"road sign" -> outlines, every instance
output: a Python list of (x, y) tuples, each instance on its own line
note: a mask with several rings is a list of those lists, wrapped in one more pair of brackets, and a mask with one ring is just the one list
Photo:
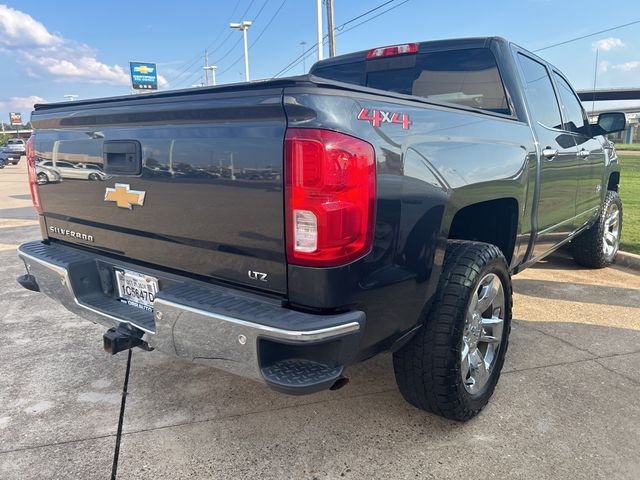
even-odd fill
[(10, 112), (10, 125), (13, 126), (21, 126), (22, 122), (21, 113), (15, 112)]
[(156, 63), (130, 62), (130, 67), (132, 87), (135, 90), (158, 90)]

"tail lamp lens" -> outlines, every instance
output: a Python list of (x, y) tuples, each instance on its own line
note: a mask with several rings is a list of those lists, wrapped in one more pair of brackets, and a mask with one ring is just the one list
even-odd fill
[(39, 196), (35, 162), (36, 164), (36, 157), (33, 142), (33, 137), (30, 137), (26, 144), (27, 168), (28, 170), (29, 184), (33, 205), (39, 215), (43, 213)]
[(287, 253), (289, 263), (310, 266), (338, 266), (356, 260), (370, 251), (373, 238), (376, 190), (375, 156), (373, 147), (367, 142), (345, 134), (319, 129), (287, 129), (285, 141), (285, 157), (286, 163), (285, 178)]

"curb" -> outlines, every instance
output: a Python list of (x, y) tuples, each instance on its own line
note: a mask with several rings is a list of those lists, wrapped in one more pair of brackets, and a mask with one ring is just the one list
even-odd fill
[(619, 251), (616, 257), (615, 265), (618, 266), (638, 271), (640, 271), (640, 255)]

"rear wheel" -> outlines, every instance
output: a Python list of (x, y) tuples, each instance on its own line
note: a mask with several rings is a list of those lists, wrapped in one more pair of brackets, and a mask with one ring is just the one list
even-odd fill
[(592, 268), (603, 268), (612, 264), (618, 252), (622, 227), (622, 202), (617, 192), (608, 190), (598, 220), (589, 228), (572, 241), (572, 253), (575, 260), (580, 265)]
[(394, 354), (394, 371), (400, 391), (407, 401), (418, 408), (452, 419), (462, 421), (469, 420), (482, 410), (492, 395), (499, 378), (507, 349), (511, 318), (512, 294), (510, 275), (505, 258), (496, 246), (477, 242), (451, 241), (448, 246), (445, 258), (445, 263), (433, 305), (424, 321), (424, 325), (407, 344)]

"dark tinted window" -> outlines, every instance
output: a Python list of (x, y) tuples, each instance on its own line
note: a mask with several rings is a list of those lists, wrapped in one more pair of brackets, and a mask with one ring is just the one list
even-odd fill
[(561, 76), (554, 72), (554, 76), (561, 100), (564, 107), (565, 119), (565, 129), (577, 133), (586, 133), (587, 123), (583, 111), (582, 106), (569, 84)]
[(363, 85), (365, 81), (365, 72), (363, 62), (356, 62), (354, 63), (349, 63), (333, 65), (329, 65), (325, 67), (321, 67), (314, 69), (311, 73), (318, 76), (342, 82)]
[(559, 107), (551, 81), (546, 69), (542, 64), (519, 53), (518, 57), (521, 69), (524, 77), (527, 97), (534, 119), (547, 127), (562, 129), (562, 122)]
[(313, 74), (336, 80), (409, 95), (419, 96), (435, 101), (453, 103), (509, 115), (510, 111), (496, 61), (490, 50), (485, 48), (471, 49), (429, 52), (416, 55), (402, 55), (333, 66), (321, 67), (312, 71)]

